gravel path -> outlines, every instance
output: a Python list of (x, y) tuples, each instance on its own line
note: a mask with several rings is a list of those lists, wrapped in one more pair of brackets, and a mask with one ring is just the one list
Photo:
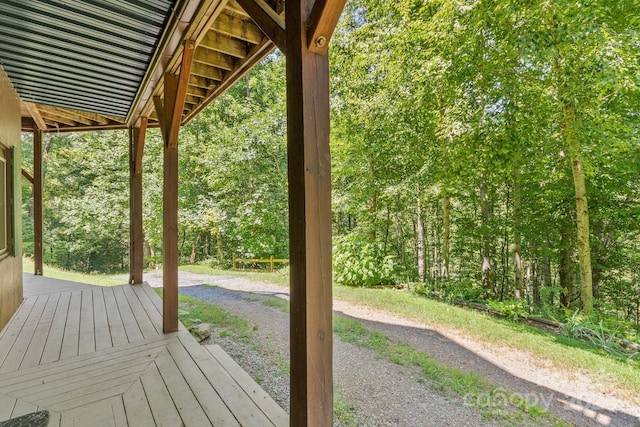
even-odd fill
[[(387, 313), (340, 301), (334, 301), (334, 313), (355, 319), (370, 329), (380, 331), (397, 340), (423, 351), (439, 363), (466, 371), (471, 371), (513, 393), (548, 409), (565, 422), (578, 426), (640, 426), (640, 408), (616, 396), (615, 390), (605, 384), (595, 384), (579, 373), (555, 372), (544, 360), (537, 360), (529, 353), (505, 347), (501, 348), (474, 340), (457, 330), (442, 328), (434, 329)], [(344, 424), (362, 426), (484, 426), (501, 425), (497, 421), (484, 419), (478, 409), (465, 405), (464, 400), (447, 397), (423, 380), (414, 368), (401, 366), (380, 358), (373, 351), (342, 342), (334, 338), (334, 378), (337, 400), (349, 409), (345, 414), (352, 419)], [(180, 293), (218, 304), (225, 310), (245, 319), (257, 327), (251, 343), (244, 342), (213, 334), (212, 339), (226, 350), (283, 408), (288, 409), (288, 372), (289, 316), (278, 309), (264, 305), (264, 300), (274, 297), (288, 298), (288, 289), (276, 285), (229, 276), (207, 276), (180, 271)], [(144, 278), (152, 286), (162, 286), (161, 273), (148, 273)], [(343, 425), (339, 419), (335, 425)], [(202, 284), (216, 285), (211, 288)]]

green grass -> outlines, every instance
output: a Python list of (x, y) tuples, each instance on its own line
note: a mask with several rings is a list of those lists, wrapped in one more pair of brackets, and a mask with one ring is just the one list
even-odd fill
[(540, 406), (529, 403), (520, 397), (484, 380), (474, 373), (463, 371), (438, 364), (425, 353), (403, 343), (391, 340), (388, 336), (382, 333), (369, 330), (360, 323), (354, 320), (336, 316), (334, 320), (334, 332), (342, 341), (375, 351), (379, 356), (399, 365), (420, 368), (420, 376), (430, 381), (431, 385), (444, 394), (463, 400), (464, 404), (475, 407), (481, 411), (483, 416), (494, 419), (499, 419), (508, 425), (538, 425), (543, 421), (547, 424), (561, 426), (565, 424)]
[[(126, 284), (127, 280), (124, 273), (115, 275), (93, 274), (87, 274), (73, 271), (65, 270), (47, 265), (43, 265), (43, 276), (45, 277), (82, 283), (101, 286), (114, 286)], [(33, 260), (28, 258), (23, 258), (23, 271), (29, 273), (34, 273)]]
[(286, 313), (290, 313), (290, 305), (288, 300), (278, 297), (274, 296), (266, 299), (262, 301), (263, 305), (275, 308), (281, 311)]
[(231, 276), (245, 278), (251, 280), (265, 282), (285, 287), (289, 286), (288, 269), (284, 269), (283, 271), (267, 272), (245, 271), (222, 270), (213, 268), (206, 265), (196, 264), (194, 265), (184, 265), (179, 267), (179, 270), (198, 274), (202, 274), (214, 276)]
[(640, 402), (640, 362), (617, 358), (583, 342), (569, 338), (550, 334), (528, 326), (506, 320), (497, 319), (482, 313), (431, 300), (402, 291), (387, 289), (370, 289), (339, 286), (334, 286), (334, 298), (371, 307), (424, 323), (430, 326), (452, 328), (470, 335), (476, 339), (492, 344), (510, 347), (531, 352), (538, 360), (551, 362), (556, 369), (578, 371), (623, 392), (626, 397), (631, 399), (636, 403)]
[[(208, 302), (182, 295), (179, 295), (179, 320), (188, 328), (194, 324), (201, 323), (209, 323), (216, 328), (220, 329), (220, 336), (229, 336), (244, 342), (249, 342), (254, 328), (244, 319), (229, 313), (221, 309), (216, 305)], [(155, 290), (161, 298), (163, 293), (161, 288), (156, 288)]]

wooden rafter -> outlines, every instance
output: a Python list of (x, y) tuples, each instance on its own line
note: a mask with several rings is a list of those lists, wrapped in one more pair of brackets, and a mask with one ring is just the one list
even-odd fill
[(282, 52), (286, 54), (286, 41), (285, 20), (264, 0), (237, 0), (240, 5), (249, 15), (260, 28), (276, 45)]
[(325, 53), (328, 49), (329, 43), (347, 0), (315, 0), (309, 19), (307, 35), (307, 44), (310, 51), (316, 53)]
[(216, 67), (223, 70), (230, 71), (234, 69), (236, 64), (234, 58), (209, 48), (199, 47), (195, 54), (194, 61), (207, 65), (211, 66)]
[(220, 81), (224, 78), (223, 70), (220, 69), (213, 66), (200, 63), (194, 61), (194, 64), (192, 66), (192, 77), (195, 76), (213, 80), (216, 81)]
[(236, 38), (255, 45), (261, 43), (263, 36), (261, 30), (254, 23), (249, 20), (244, 20), (224, 13), (220, 15), (211, 28), (215, 31), (227, 36)]
[(34, 183), (34, 179), (25, 169), (21, 169), (21, 173), (23, 177), (24, 177), (32, 184)]
[(200, 42), (199, 46), (230, 56), (241, 59), (244, 59), (247, 55), (247, 44), (246, 42), (229, 37), (214, 31), (208, 31), (204, 38)]
[(35, 104), (31, 103), (25, 102), (26, 107), (34, 122), (39, 130), (46, 130), (47, 126), (38, 108)]

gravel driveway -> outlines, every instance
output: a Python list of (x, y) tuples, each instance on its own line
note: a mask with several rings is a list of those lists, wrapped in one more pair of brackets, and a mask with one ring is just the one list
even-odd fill
[[(525, 352), (507, 348), (498, 348), (476, 341), (456, 330), (430, 329), (424, 325), (365, 307), (334, 300), (334, 314), (356, 319), (370, 329), (379, 331), (426, 353), (440, 364), (475, 372), (483, 378), (544, 407), (569, 424), (579, 426), (640, 426), (640, 408), (619, 398), (604, 384), (594, 384), (579, 375), (555, 371)], [(413, 367), (401, 366), (379, 357), (374, 351), (343, 342), (334, 337), (334, 378), (337, 402), (345, 407), (349, 425), (366, 426), (492, 426), (506, 423), (486, 419), (479, 410), (436, 390)], [(243, 318), (257, 327), (251, 343), (213, 335), (213, 341), (223, 347), (283, 408), (288, 409), (288, 373), (289, 315), (280, 310), (263, 304), (264, 300), (274, 297), (288, 298), (288, 289), (276, 285), (229, 276), (208, 276), (180, 271), (180, 293), (217, 304), (226, 311)], [(152, 286), (162, 286), (161, 272), (145, 274), (145, 280)], [(338, 418), (335, 425), (343, 425)]]

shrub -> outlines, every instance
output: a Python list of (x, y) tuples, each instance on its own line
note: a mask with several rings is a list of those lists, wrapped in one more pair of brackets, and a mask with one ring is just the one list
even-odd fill
[(395, 263), (392, 256), (384, 254), (380, 245), (376, 242), (369, 242), (354, 235), (350, 235), (342, 238), (337, 238), (334, 248), (334, 278), (335, 282), (342, 285), (371, 287), (378, 285), (387, 285), (395, 282)]

